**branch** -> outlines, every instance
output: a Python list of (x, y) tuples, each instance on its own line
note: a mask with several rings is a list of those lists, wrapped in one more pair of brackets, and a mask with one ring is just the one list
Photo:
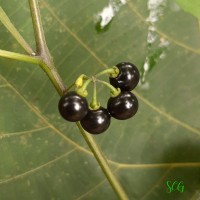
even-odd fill
[(47, 74), (53, 84), (60, 95), (62, 95), (66, 89), (63, 82), (54, 65), (53, 60), (50, 53), (46, 43), (45, 37), (42, 25), (39, 8), (37, 0), (29, 0), (29, 4), (32, 18), (33, 25), (35, 36), (36, 44), (37, 54), (41, 59), (43, 61), (43, 65), (40, 65)]
[[(52, 59), (46, 43), (43, 29), (37, 0), (29, 0), (29, 2), (31, 13), (33, 24), (34, 29), (37, 48), (37, 55), (40, 56), (44, 63), (43, 67), (47, 66), (45, 67), (47, 68), (43, 68), (54, 85), (57, 89), (61, 97), (63, 93), (65, 88), (63, 84), (62, 80), (59, 75), (54, 66), (53, 61)], [(92, 136), (85, 132), (83, 128), (81, 127), (80, 123), (76, 123), (81, 132), (81, 133), (84, 138), (90, 149), (93, 153), (103, 172), (110, 183), (112, 187), (118, 196), (120, 200), (128, 200), (128, 198), (124, 191), (111, 170), (106, 160), (100, 150), (98, 146), (94, 140)], [(58, 79), (55, 78), (57, 77)]]
[(47, 52), (50, 54), (48, 49), (47, 46), (44, 33), (42, 24), (40, 14), (38, 3), (38, 1), (36, 0), (29, 0), (29, 4), (32, 18), (33, 22), (33, 26), (35, 35), (36, 45), (37, 53), (41, 55), (42, 53)]
[(2, 8), (1, 6), (0, 8), (0, 20), (7, 29), (17, 41), (22, 47), (29, 55), (32, 55), (36, 54), (34, 52), (28, 44), (21, 35), (12, 23)]
[(16, 53), (4, 50), (0, 50), (0, 56), (2, 57), (16, 60), (21, 61), (27, 62), (35, 64), (41, 64), (41, 60), (37, 57), (30, 56), (18, 53)]

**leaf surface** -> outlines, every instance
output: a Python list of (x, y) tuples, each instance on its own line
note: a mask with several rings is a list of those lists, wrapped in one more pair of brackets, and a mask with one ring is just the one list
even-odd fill
[(200, 2), (197, 0), (193, 0), (189, 1), (185, 0), (176, 0), (178, 4), (179, 4), (182, 9), (190, 13), (195, 16), (199, 19), (200, 19)]
[[(133, 62), (143, 73), (140, 85), (133, 91), (139, 99), (139, 110), (134, 118), (124, 121), (113, 120), (109, 129), (106, 133), (94, 137), (108, 160), (110, 166), (126, 192), (130, 199), (199, 199), (200, 171), (200, 84), (199, 80), (200, 74), (200, 29), (196, 18), (176, 8), (174, 2), (159, 1), (162, 3), (152, 5), (143, 1), (130, 0), (125, 5), (116, 1), (110, 4), (113, 9), (114, 15), (105, 27), (101, 27), (101, 19), (97, 17), (109, 5), (109, 1), (82, 1), (78, 0), (70, 1), (60, 1), (46, 0), (40, 2), (41, 14), (48, 46), (53, 56), (55, 64), (67, 87), (81, 74), (93, 75), (97, 72), (123, 61)], [(0, 154), (0, 199), (12, 200), (17, 199), (35, 199), (39, 200), (48, 199), (54, 200), (75, 199), (88, 200), (92, 199), (99, 200), (106, 199), (113, 200), (117, 198), (87, 146), (75, 124), (66, 122), (59, 116), (57, 108), (59, 97), (49, 80), (42, 70), (38, 66), (0, 58), (0, 65)], [(19, 1), (4, 1), (1, 5), (12, 21), (31, 46), (35, 46), (33, 30), (27, 0)], [(1, 24), (0, 41), (1, 49), (25, 53)], [(183, 181), (185, 188), (184, 192), (176, 191), (168, 193), (166, 181)], [(109, 95), (109, 91), (99, 84), (98, 89), (98, 99), (105, 108)]]

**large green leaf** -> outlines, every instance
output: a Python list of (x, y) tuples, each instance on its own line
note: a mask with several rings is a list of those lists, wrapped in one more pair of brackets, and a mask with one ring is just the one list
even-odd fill
[(185, 0), (176, 0), (176, 1), (180, 6), (181, 7), (186, 11), (197, 17), (199, 20), (200, 18), (200, 1), (198, 0), (189, 0), (191, 1)]
[[(134, 92), (138, 98), (140, 106), (137, 114), (134, 118), (124, 121), (113, 120), (108, 132), (94, 137), (108, 160), (110, 166), (126, 192), (130, 199), (198, 199), (200, 195), (200, 63), (200, 35), (198, 22), (194, 17), (177, 8), (176, 4), (172, 1), (144, 1), (130, 0), (125, 4), (112, 1), (101, 0), (82, 1), (78, 0), (68, 0), (62, 1), (46, 0), (40, 2), (43, 23), (48, 45), (53, 56), (57, 68), (66, 85), (70, 85), (79, 74), (92, 75), (106, 66), (112, 66), (122, 61), (129, 61), (135, 63), (139, 68), (143, 76), (141, 83)], [(38, 66), (0, 58), (0, 65), (0, 156), (0, 199), (5, 200), (23, 199), (38, 200), (90, 199), (99, 200), (105, 199), (112, 200), (117, 198), (87, 146), (75, 124), (64, 121), (58, 114), (57, 107), (59, 96), (42, 70)], [(31, 46), (35, 45), (31, 20), (27, 0), (18, 1), (1, 1), (1, 5), (12, 21)], [(0, 48), (11, 51), (25, 53), (1, 24)], [(165, 181), (183, 181), (185, 188), (183, 192), (175, 191), (170, 193)], [(113, 16), (105, 22), (107, 26), (96, 17), (106, 7), (113, 11)], [(98, 94), (99, 100), (105, 107), (109, 92), (102, 87), (98, 87)]]

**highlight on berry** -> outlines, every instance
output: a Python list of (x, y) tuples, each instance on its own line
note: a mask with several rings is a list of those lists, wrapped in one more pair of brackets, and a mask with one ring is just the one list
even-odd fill
[[(139, 81), (140, 77), (139, 71), (135, 65), (131, 63), (127, 62), (121, 62), (115, 66), (104, 70), (91, 77), (82, 74), (77, 78), (72, 86), (66, 90), (60, 99), (58, 105), (58, 109), (61, 116), (66, 120), (72, 122), (76, 122), (80, 121), (82, 128), (89, 133), (94, 134), (99, 134), (105, 132), (109, 128), (111, 121), (112, 117), (119, 120), (125, 120), (130, 118), (134, 116), (138, 109), (138, 101), (135, 95), (131, 92), (137, 85)], [(102, 107), (100, 103), (97, 99), (97, 92), (96, 85), (97, 83), (102, 84), (109, 88), (110, 92), (110, 97), (107, 102), (107, 108)], [(94, 84), (93, 85), (92, 101), (89, 104), (87, 99), (88, 93), (87, 88), (90, 83)], [(104, 75), (109, 75), (109, 82), (104, 81), (98, 78)], [(69, 90), (73, 87), (76, 88), (73, 90)]]

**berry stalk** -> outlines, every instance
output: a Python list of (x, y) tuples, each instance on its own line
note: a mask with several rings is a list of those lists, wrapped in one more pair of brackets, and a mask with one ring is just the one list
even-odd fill
[(90, 104), (91, 109), (96, 110), (100, 107), (100, 105), (97, 101), (97, 97), (96, 86), (96, 81), (94, 77), (93, 78), (93, 91), (92, 102)]
[(76, 91), (80, 96), (85, 97), (89, 94), (88, 93), (87, 90), (86, 90), (88, 86), (92, 81), (93, 79), (92, 78), (88, 78), (88, 80), (86, 80), (86, 82), (80, 87), (76, 89)]
[(117, 77), (119, 73), (119, 69), (115, 66), (114, 67), (107, 69), (104, 70), (99, 73), (96, 74), (95, 77), (98, 77), (102, 75), (107, 74), (111, 77), (113, 78)]
[(111, 92), (111, 96), (114, 97), (118, 96), (120, 93), (122, 91), (118, 88), (113, 87), (112, 85), (104, 81), (100, 80), (97, 79), (97, 81), (103, 84), (109, 88)]

